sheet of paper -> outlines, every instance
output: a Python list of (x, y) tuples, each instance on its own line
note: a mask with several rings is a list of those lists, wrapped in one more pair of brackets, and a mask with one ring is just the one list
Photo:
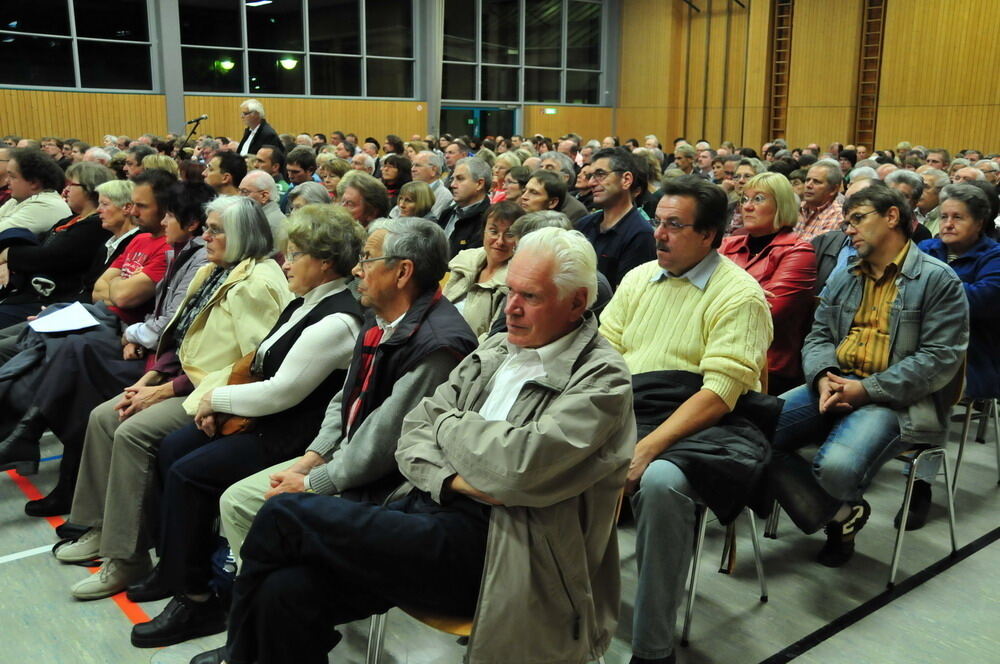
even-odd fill
[(79, 301), (50, 314), (41, 316), (28, 324), (35, 332), (42, 333), (68, 332), (98, 326), (99, 322), (92, 315)]

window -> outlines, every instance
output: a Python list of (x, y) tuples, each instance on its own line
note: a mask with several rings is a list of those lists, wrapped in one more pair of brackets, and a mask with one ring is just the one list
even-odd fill
[(602, 103), (601, 77), (604, 43), (604, 14), (601, 0), (445, 0), (444, 53), (442, 99), (452, 101), (596, 104)]
[[(180, 9), (184, 88), (188, 92), (364, 97), (412, 98), (414, 93), (414, 0), (273, 0), (269, 2), (229, 0), (179, 0)], [(213, 28), (224, 22), (227, 28), (221, 33)]]
[(0, 55), (10, 65), (0, 69), (0, 84), (49, 87), (62, 87), (125, 90), (153, 90), (153, 82), (146, 0), (121, 0), (111, 3), (100, 0), (34, 0), (30, 2), (5, 2), (0, 23)]

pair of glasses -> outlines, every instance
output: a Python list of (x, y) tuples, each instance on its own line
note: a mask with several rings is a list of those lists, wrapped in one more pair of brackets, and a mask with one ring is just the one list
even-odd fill
[(364, 258), (363, 256), (359, 256), (357, 263), (358, 270), (365, 270), (367, 264), (382, 260), (394, 260), (398, 258), (394, 256), (384, 256), (368, 258)]
[(755, 206), (763, 205), (767, 203), (769, 199), (763, 194), (758, 194), (752, 198), (752, 199), (746, 196), (742, 196), (740, 199), (740, 205), (743, 206), (747, 205), (751, 203)]
[(872, 210), (865, 213), (853, 213), (848, 216), (842, 226), (842, 230), (846, 231), (849, 227), (856, 228), (869, 216), (878, 212), (877, 210)]
[(597, 170), (592, 171), (589, 175), (586, 176), (588, 181), (593, 181), (599, 184), (604, 182), (611, 173), (621, 173), (625, 171), (619, 169), (615, 169), (611, 171)]
[(688, 224), (682, 224), (672, 220), (668, 220), (664, 221), (658, 221), (656, 224), (657, 226), (665, 229), (670, 234), (680, 233), (683, 229), (696, 226), (694, 223)]
[(225, 233), (224, 229), (216, 227), (209, 226), (205, 226), (204, 233), (214, 237), (219, 235), (223, 235)]

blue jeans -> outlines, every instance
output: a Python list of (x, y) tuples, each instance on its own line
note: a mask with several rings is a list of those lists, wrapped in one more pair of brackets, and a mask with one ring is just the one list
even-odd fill
[[(843, 503), (859, 500), (875, 475), (884, 464), (906, 448), (906, 444), (901, 441), (896, 413), (888, 407), (869, 404), (847, 414), (819, 413), (817, 393), (808, 386), (801, 386), (781, 395), (785, 402), (779, 419), (773, 444), (773, 459), (768, 473), (779, 502), (801, 529), (807, 533), (814, 532), (831, 520)], [(794, 452), (800, 448), (812, 444), (820, 445), (811, 464)]]

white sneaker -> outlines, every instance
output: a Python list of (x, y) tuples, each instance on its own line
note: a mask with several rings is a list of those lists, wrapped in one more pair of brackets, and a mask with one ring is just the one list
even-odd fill
[(99, 551), (101, 535), (101, 529), (97, 528), (92, 528), (74, 542), (70, 542), (56, 549), (55, 553), (55, 557), (62, 562), (67, 563), (73, 563), (90, 561), (99, 557)]
[(92, 574), (78, 582), (71, 589), (72, 596), (80, 600), (91, 600), (105, 598), (123, 591), (130, 585), (142, 580), (150, 573), (152, 567), (150, 557), (146, 554), (134, 561), (119, 559), (107, 559), (98, 572)]

